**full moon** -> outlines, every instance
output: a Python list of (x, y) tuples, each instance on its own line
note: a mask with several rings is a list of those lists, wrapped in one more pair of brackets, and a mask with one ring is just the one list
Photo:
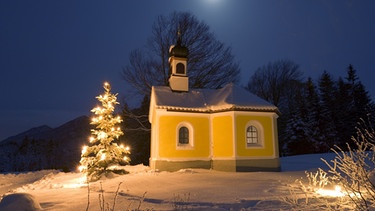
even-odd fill
[(217, 5), (223, 2), (223, 0), (205, 0), (203, 1), (207, 4), (213, 5)]

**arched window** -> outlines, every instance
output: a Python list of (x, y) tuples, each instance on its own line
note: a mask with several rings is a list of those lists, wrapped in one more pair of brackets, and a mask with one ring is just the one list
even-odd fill
[(194, 149), (194, 127), (188, 122), (182, 121), (184, 122), (179, 123), (176, 128), (176, 149), (181, 150), (190, 150)]
[(246, 134), (246, 138), (247, 146), (252, 146), (250, 145), (258, 144), (259, 142), (259, 136), (258, 131), (256, 127), (252, 125), (251, 125), (247, 127)]
[(176, 73), (179, 74), (186, 74), (185, 71), (185, 65), (182, 63), (178, 63), (176, 66)]
[(263, 148), (264, 146), (264, 129), (262, 125), (259, 121), (254, 120), (250, 120), (246, 125), (244, 129), (245, 136), (245, 140), (244, 141), (246, 145), (247, 148)]
[(187, 127), (183, 126), (179, 129), (179, 132), (178, 141), (180, 145), (189, 144), (189, 129)]

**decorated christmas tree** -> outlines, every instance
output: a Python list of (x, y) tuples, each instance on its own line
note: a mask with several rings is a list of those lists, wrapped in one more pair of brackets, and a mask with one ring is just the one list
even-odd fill
[(94, 114), (91, 123), (94, 127), (91, 131), (92, 136), (89, 139), (89, 145), (83, 147), (81, 157), (79, 170), (86, 174), (88, 181), (94, 181), (99, 179), (103, 174), (107, 174), (111, 172), (121, 174), (126, 173), (126, 171), (117, 167), (130, 163), (128, 156), (130, 153), (129, 148), (117, 143), (119, 136), (123, 135), (121, 128), (117, 125), (123, 121), (120, 116), (113, 116), (116, 104), (120, 104), (117, 101), (117, 94), (112, 94), (110, 84), (106, 82), (103, 86), (105, 90), (104, 94), (95, 97), (100, 101), (102, 105), (96, 107), (91, 110)]

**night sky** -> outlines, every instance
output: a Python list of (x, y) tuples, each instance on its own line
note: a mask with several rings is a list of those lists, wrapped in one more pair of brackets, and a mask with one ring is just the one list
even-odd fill
[(40, 1), (1, 0), (0, 5), (0, 92), (1, 96), (0, 111), (0, 140), (43, 124), (56, 127), (81, 115), (90, 115), (90, 111), (97, 103), (95, 96), (103, 92), (102, 83), (106, 81), (111, 83), (113, 93), (119, 93), (120, 102), (124, 101), (134, 104), (128, 94), (129, 88), (121, 77), (122, 68), (128, 63), (128, 56), (131, 50), (144, 47), (151, 34), (151, 27), (157, 15), (168, 15), (174, 11), (188, 11), (206, 23), (215, 34), (217, 39), (231, 47), (242, 72), (242, 85), (247, 84), (249, 78), (258, 67), (279, 59), (289, 59), (300, 65), (305, 77), (317, 79), (325, 69), (336, 78), (340, 76), (345, 77), (348, 65), (352, 63), (359, 77), (374, 100), (375, 92), (375, 1), (315, 0), (188, 0), (168, 0), (100, 1), (96, 0), (84, 1), (71, 0), (57, 1), (46, 0)]

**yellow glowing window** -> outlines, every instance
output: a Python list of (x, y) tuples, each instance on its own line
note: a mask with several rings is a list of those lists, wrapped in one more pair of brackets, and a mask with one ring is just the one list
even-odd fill
[(258, 144), (258, 140), (259, 138), (257, 128), (253, 126), (249, 126), (248, 128), (247, 126), (246, 137), (247, 145), (249, 145)]

